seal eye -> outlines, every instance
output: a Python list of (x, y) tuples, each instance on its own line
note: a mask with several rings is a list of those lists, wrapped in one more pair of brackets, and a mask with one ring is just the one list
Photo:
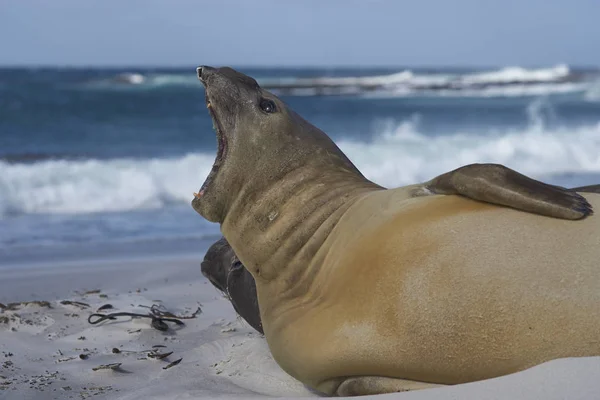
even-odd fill
[(276, 111), (276, 107), (275, 103), (271, 100), (267, 99), (262, 99), (260, 102), (260, 107), (264, 112), (269, 113), (273, 113)]

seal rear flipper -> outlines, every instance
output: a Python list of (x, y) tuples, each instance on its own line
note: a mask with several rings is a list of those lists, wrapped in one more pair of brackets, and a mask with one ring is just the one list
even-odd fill
[[(343, 379), (333, 394), (339, 397), (348, 397), (394, 393), (435, 388), (446, 386), (446, 385), (386, 377), (376, 376), (354, 376)], [(327, 381), (324, 386), (327, 386)]]
[(473, 199), (499, 205), (507, 206), (515, 209), (541, 215), (570, 220), (576, 220), (581, 219), (593, 213), (592, 207), (585, 198), (573, 190), (548, 184), (530, 178), (511, 169), (498, 164), (471, 164), (441, 175), (424, 184), (424, 188), (433, 194), (460, 195)]

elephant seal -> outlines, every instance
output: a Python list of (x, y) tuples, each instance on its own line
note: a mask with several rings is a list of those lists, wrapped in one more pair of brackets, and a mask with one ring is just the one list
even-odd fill
[(201, 264), (201, 272), (215, 287), (227, 296), (237, 314), (245, 320), (249, 325), (263, 335), (262, 321), (261, 321), (254, 278), (241, 263), (228, 243), (225, 238), (221, 238), (209, 247)]
[[(219, 223), (222, 233), (255, 280), (263, 328), (270, 351), (282, 369), (311, 388), (330, 395), (364, 395), (417, 389), (475, 381), (510, 374), (555, 358), (600, 355), (600, 307), (600, 220), (589, 212), (600, 205), (600, 194), (586, 194), (583, 206), (578, 195), (562, 188), (524, 179), (525, 184), (547, 189), (541, 197), (537, 191), (506, 183), (512, 194), (503, 197), (503, 185), (491, 184), (484, 194), (494, 199), (510, 199), (510, 208), (454, 194), (437, 194), (422, 183), (387, 190), (366, 179), (326, 134), (309, 123), (251, 78), (229, 68), (200, 67), (197, 74), (205, 87), (206, 101), (217, 132), (218, 150), (212, 170), (191, 204), (206, 220)], [(480, 179), (492, 182), (511, 181), (511, 174), (499, 173), (506, 167), (492, 165)], [(541, 214), (560, 209), (558, 198), (567, 199), (566, 218), (549, 218)], [(516, 209), (533, 204), (537, 214)]]
[[(262, 325), (259, 309), (255, 282), (252, 276), (239, 260), (231, 247), (223, 236), (209, 248), (202, 263), (202, 274), (218, 289), (225, 294), (231, 302), (238, 315), (242, 318), (251, 326), (260, 333), (263, 334)], [(582, 187), (572, 188), (568, 191), (595, 193), (600, 193), (600, 185), (592, 185)]]

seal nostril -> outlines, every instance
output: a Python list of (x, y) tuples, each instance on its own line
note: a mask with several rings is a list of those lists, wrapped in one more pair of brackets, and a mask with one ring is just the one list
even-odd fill
[(204, 65), (202, 66), (198, 66), (196, 70), (198, 79), (203, 82), (207, 82), (205, 81), (211, 77), (209, 76), (213, 74), (216, 72), (216, 68)]

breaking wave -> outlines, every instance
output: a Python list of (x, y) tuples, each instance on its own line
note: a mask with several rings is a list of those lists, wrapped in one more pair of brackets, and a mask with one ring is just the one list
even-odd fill
[(197, 191), (203, 180), (208, 174), (214, 160), (214, 155), (202, 154), (191, 154), (182, 157), (170, 159), (153, 159), (73, 160), (49, 160), (30, 164), (11, 164), (0, 161), (0, 216), (15, 214), (44, 213), (73, 214), (159, 208), (176, 203), (191, 202), (193, 191)]
[[(343, 139), (338, 141), (339, 146), (368, 178), (388, 188), (427, 180), (439, 174), (469, 163), (484, 162), (500, 163), (534, 177), (541, 178), (553, 175), (568, 174), (600, 173), (600, 124), (566, 128), (545, 128), (543, 122), (534, 120), (526, 130), (489, 130), (476, 135), (458, 132), (447, 135), (431, 137), (420, 131), (418, 119), (404, 121), (387, 121), (374, 140), (368, 142)], [(52, 214), (78, 214), (164, 208), (171, 205), (188, 204), (209, 172), (214, 160), (214, 154), (195, 153), (175, 158), (93, 160), (44, 160), (32, 163), (10, 163), (0, 160), (0, 218), (12, 215), (41, 213)]]
[(514, 130), (496, 131), (492, 130), (475, 135), (471, 133), (457, 133), (441, 136), (427, 136), (418, 131), (418, 121), (413, 120), (397, 124), (390, 122), (387, 128), (369, 145), (352, 141), (342, 141), (338, 144), (364, 174), (370, 179), (386, 187), (393, 187), (427, 180), (437, 175), (470, 163), (499, 163), (539, 179), (547, 179), (555, 175), (600, 173), (600, 124), (577, 127), (545, 129), (543, 125), (534, 124), (524, 131)]
[[(272, 77), (261, 77), (261, 71), (254, 74), (262, 87), (280, 94), (299, 96), (330, 95), (365, 95), (392, 96), (398, 97), (419, 95), (434, 96), (457, 96), (478, 97), (503, 96), (507, 97), (573, 93), (585, 93), (597, 86), (599, 72), (587, 72), (573, 71), (568, 65), (557, 65), (549, 68), (528, 69), (517, 66), (488, 71), (471, 73), (437, 73), (406, 70), (383, 75), (360, 76)], [(198, 83), (194, 73), (146, 74), (135, 72), (125, 72), (94, 83), (90, 87), (109, 89), (122, 88), (155, 89), (177, 86), (198, 88)]]

